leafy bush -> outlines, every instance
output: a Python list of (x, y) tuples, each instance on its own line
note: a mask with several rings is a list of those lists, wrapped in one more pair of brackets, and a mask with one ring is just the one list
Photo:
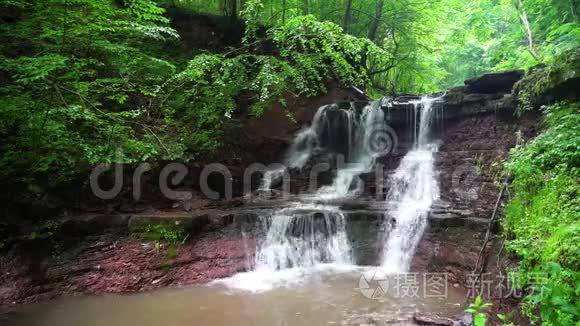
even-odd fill
[(164, 151), (155, 134), (161, 132), (145, 118), (152, 113), (148, 110), (155, 99), (159, 84), (173, 74), (175, 68), (172, 64), (151, 55), (145, 45), (177, 37), (176, 32), (166, 26), (169, 20), (163, 16), (164, 10), (149, 0), (104, 1), (88, 0), (63, 1), (59, 0), (29, 0), (17, 2), (0, 2), (0, 8), (13, 15), (0, 28), (0, 78), (3, 82), (0, 86), (0, 136), (3, 140), (0, 144), (0, 178), (14, 182), (49, 176), (52, 181), (62, 181), (86, 170), (90, 165), (103, 162), (137, 162), (153, 156), (177, 157), (182, 151), (178, 145)]
[(471, 314), (473, 318), (475, 326), (485, 326), (486, 324), (487, 316), (485, 312), (492, 304), (483, 302), (482, 298), (478, 295), (474, 300), (474, 302), (470, 303), (468, 308), (464, 311)]
[[(188, 149), (197, 149), (197, 154), (214, 150), (220, 146), (218, 141), (238, 105), (239, 96), (250, 96), (250, 111), (256, 115), (262, 114), (264, 110), (276, 102), (284, 104), (286, 96), (311, 96), (325, 92), (328, 79), (336, 77), (346, 86), (370, 87), (370, 82), (367, 72), (367, 59), (386, 64), (389, 54), (367, 39), (353, 37), (343, 33), (338, 25), (330, 22), (318, 22), (314, 16), (298, 16), (287, 21), (284, 25), (270, 29), (264, 39), (246, 38), (246, 44), (225, 54), (214, 54), (206, 53), (198, 55), (188, 62), (188, 66), (164, 85), (166, 104), (163, 108), (166, 119), (174, 121), (180, 137)], [(278, 52), (272, 55), (256, 54), (255, 48), (262, 43), (272, 41)]]
[[(503, 224), (507, 238), (507, 248), (520, 259), (519, 269), (512, 274), (515, 279), (522, 280), (520, 286), (528, 286), (530, 293), (525, 302), (524, 310), (532, 319), (540, 319), (544, 325), (575, 325), (580, 319), (580, 274), (577, 270), (580, 264), (580, 186), (578, 182), (580, 177), (580, 135), (576, 127), (580, 124), (580, 105), (563, 103), (544, 108), (546, 129), (528, 145), (518, 147), (512, 152), (512, 156), (505, 166), (514, 178), (512, 189), (515, 194), (506, 207), (506, 217)], [(542, 276), (541, 282), (526, 282), (538, 277)]]
[[(370, 86), (366, 62), (372, 60), (378, 66), (389, 58), (389, 54), (368, 40), (344, 34), (338, 25), (328, 22), (319, 22), (312, 16), (294, 17), (282, 25), (270, 28), (262, 39), (257, 39), (255, 33), (257, 27), (253, 13), (261, 7), (257, 1), (250, 1), (244, 10), (248, 28), (242, 48), (223, 53), (202, 53), (191, 59), (185, 68), (180, 70), (176, 62), (163, 58), (165, 54), (159, 50), (166, 40), (174, 40), (179, 36), (169, 26), (163, 10), (150, 0), (99, 1), (95, 0), (30, 0), (20, 2), (0, 1), (0, 7), (13, 15), (0, 28), (0, 137), (0, 182), (29, 182), (40, 179), (56, 183), (68, 180), (86, 172), (97, 163), (132, 163), (150, 160), (193, 160), (208, 155), (223, 146), (225, 134), (238, 123), (232, 117), (233, 112), (249, 99), (252, 112), (258, 115), (275, 102), (284, 102), (285, 96), (309, 96), (324, 92), (327, 79), (336, 77), (346, 86)], [(266, 54), (260, 49), (263, 43), (273, 44), (275, 49)]]

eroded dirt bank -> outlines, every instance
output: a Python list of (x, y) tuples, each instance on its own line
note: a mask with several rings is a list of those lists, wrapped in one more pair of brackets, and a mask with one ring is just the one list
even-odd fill
[[(50, 253), (42, 253), (21, 248), (22, 252), (0, 256), (0, 305), (7, 306), (44, 301), (66, 294), (77, 294), (130, 293), (155, 289), (163, 287), (205, 283), (214, 279), (226, 277), (246, 269), (246, 253), (239, 232), (233, 232), (222, 225), (216, 225), (216, 231), (205, 231), (192, 240), (177, 246), (175, 253), (166, 247), (156, 247), (154, 242), (144, 241), (131, 236), (124, 229), (109, 229), (105, 234), (89, 236), (83, 239), (79, 239), (57, 240), (28, 244), (32, 246), (42, 245), (51, 250), (61, 250), (57, 257)], [(67, 249), (54, 247), (60, 245), (64, 246), (68, 240), (71, 247)]]

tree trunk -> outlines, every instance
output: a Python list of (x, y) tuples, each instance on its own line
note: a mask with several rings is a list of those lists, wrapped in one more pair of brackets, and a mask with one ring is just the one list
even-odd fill
[(231, 18), (234, 21), (237, 17), (237, 1), (239, 0), (224, 0), (223, 3), (223, 10), (224, 16)]
[(368, 38), (372, 41), (376, 43), (376, 36), (380, 22), (382, 18), (383, 8), (384, 4), (384, 0), (377, 0), (376, 2), (375, 11), (375, 15), (370, 27), (368, 35)]
[(230, 15), (232, 18), (233, 19), (237, 18), (237, 0), (230, 0)]
[(308, 15), (309, 13), (309, 1), (307, 0), (303, 0), (302, 3), (302, 14), (304, 15)]
[(346, 6), (344, 18), (343, 23), (343, 31), (346, 33), (348, 33), (351, 16), (352, 4), (352, 0), (347, 0), (346, 2)]
[(536, 51), (535, 51), (533, 39), (533, 33), (525, 10), (523, 1), (521, 0), (515, 0), (515, 5), (518, 11), (520, 18), (521, 21), (526, 32), (528, 41), (528, 49), (534, 58), (534, 59), (538, 60), (538, 55)]

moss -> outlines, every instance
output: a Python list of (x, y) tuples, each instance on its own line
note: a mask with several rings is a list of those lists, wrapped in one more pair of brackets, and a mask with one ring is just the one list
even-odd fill
[(147, 225), (135, 228), (132, 232), (133, 236), (135, 236), (140, 239), (150, 241), (155, 241), (156, 243), (168, 245), (173, 245), (185, 239), (186, 233), (184, 228), (179, 224), (157, 224), (153, 225)]
[[(541, 65), (530, 69), (522, 79), (515, 84), (512, 93), (517, 103), (517, 108), (516, 112), (519, 116), (524, 112), (539, 108), (540, 106), (549, 102), (556, 89), (571, 79), (580, 78), (580, 49), (576, 49), (562, 55), (557, 59), (555, 64), (549, 66)], [(565, 98), (558, 98), (559, 101)]]

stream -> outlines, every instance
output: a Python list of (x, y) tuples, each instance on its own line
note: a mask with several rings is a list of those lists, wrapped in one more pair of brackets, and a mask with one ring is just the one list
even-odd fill
[(415, 297), (399, 295), (395, 292), (377, 299), (366, 298), (358, 289), (362, 270), (351, 270), (320, 266), (317, 270), (303, 271), (293, 271), (289, 273), (301, 277), (298, 281), (275, 287), (268, 291), (254, 292), (233, 289), (225, 284), (216, 283), (205, 286), (170, 289), (127, 296), (113, 295), (65, 298), (44, 304), (29, 306), (7, 316), (10, 325), (29, 326), (53, 325), (70, 326), (84, 325), (89, 326), (126, 326), (169, 325), (173, 326), (210, 325), (317, 325), (365, 324), (372, 321), (391, 322), (400, 321), (404, 325), (415, 312), (435, 312), (442, 315), (453, 315), (461, 312), (465, 299), (465, 293), (459, 288), (449, 287), (446, 298), (425, 298), (421, 295)]

